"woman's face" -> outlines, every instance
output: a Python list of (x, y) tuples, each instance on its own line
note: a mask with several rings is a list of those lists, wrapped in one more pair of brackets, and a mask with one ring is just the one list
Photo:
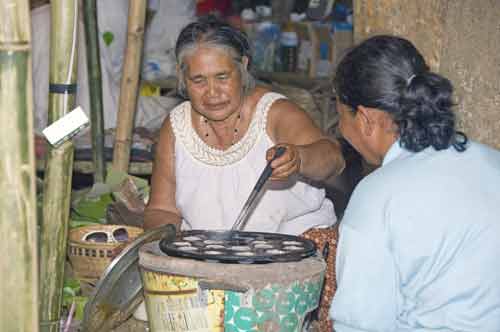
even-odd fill
[(184, 62), (186, 66), (184, 78), (185, 79), (186, 89), (192, 105), (195, 110), (211, 121), (221, 121), (226, 119), (231, 115), (239, 111), (243, 100), (243, 91), (241, 74), (237, 65), (229, 53), (220, 48), (205, 46), (200, 46), (184, 56)]

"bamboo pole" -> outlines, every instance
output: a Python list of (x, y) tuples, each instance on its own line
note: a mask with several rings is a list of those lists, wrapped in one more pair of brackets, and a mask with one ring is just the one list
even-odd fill
[(129, 164), (134, 119), (137, 103), (137, 98), (143, 41), (145, 19), (147, 4), (147, 0), (129, 0), (128, 28), (128, 34), (121, 82), (118, 117), (112, 164), (113, 169), (120, 171), (127, 172)]
[(36, 198), (32, 103), (31, 51), (31, 34), (29, 0), (2, 0), (0, 4), (0, 148), (2, 155), (0, 163), (0, 250), (2, 257), (0, 267), (0, 332), (11, 332), (38, 331), (38, 287)]
[(94, 166), (94, 182), (104, 183), (105, 179), (104, 138), (104, 128), (102, 94), (102, 84), (101, 77), (100, 56), (98, 38), (98, 34), (97, 11), (96, 0), (86, 0), (84, 3), (84, 16), (85, 28), (87, 61), (90, 101), (90, 107), (92, 143), (92, 150)]
[[(73, 158), (73, 143), (69, 141), (59, 147), (50, 149), (48, 153), (44, 184), (43, 220), (41, 228), (40, 282), (40, 331), (58, 332), (59, 328), (66, 249), (68, 223), (70, 204)], [(50, 124), (72, 110), (75, 101), (74, 94), (77, 68), (78, 0), (51, 0), (51, 29), (49, 109), (48, 119)]]
[(49, 150), (48, 161), (45, 173), (43, 212), (43, 224), (40, 238), (41, 244), (41, 259), (40, 274), (41, 278), (40, 289), (40, 308), (41, 322), (40, 331), (58, 332), (62, 302), (62, 291), (64, 280), (64, 267), (66, 255), (66, 247), (68, 224), (72, 173), (66, 169), (71, 169), (73, 161), (73, 143), (67, 141), (58, 148)]

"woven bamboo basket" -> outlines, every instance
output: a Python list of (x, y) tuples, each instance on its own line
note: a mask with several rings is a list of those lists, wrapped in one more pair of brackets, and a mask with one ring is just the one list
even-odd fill
[[(86, 281), (91, 282), (98, 280), (103, 272), (117, 254), (117, 249), (120, 245), (123, 247), (139, 236), (144, 230), (140, 228), (122, 225), (90, 225), (70, 230), (67, 253), (72, 266), (75, 278)], [(97, 231), (102, 231), (107, 233), (111, 233), (120, 228), (126, 229), (129, 239), (125, 242), (89, 242), (84, 240), (85, 235)]]

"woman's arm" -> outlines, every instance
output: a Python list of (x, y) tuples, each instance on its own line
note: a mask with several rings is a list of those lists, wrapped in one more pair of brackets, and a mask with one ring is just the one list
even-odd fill
[(159, 141), (156, 149), (151, 180), (151, 189), (149, 201), (145, 209), (144, 222), (144, 229), (151, 229), (166, 224), (174, 224), (179, 231), (182, 220), (180, 213), (176, 205), (175, 196), (176, 188), (174, 142), (175, 139), (168, 116), (161, 129)]
[[(287, 147), (287, 152), (281, 157), (274, 161), (272, 165), (274, 169), (272, 179), (278, 180), (286, 178), (296, 172), (310, 179), (319, 181), (324, 180), (333, 175), (337, 175), (341, 173), (345, 166), (345, 161), (342, 154), (340, 145), (338, 141), (323, 134), (308, 115), (295, 104), (287, 100), (278, 100), (272, 106), (268, 115), (268, 131), (270, 136), (274, 141), (278, 145)], [(274, 154), (274, 147), (268, 151), (266, 158), (271, 159)]]

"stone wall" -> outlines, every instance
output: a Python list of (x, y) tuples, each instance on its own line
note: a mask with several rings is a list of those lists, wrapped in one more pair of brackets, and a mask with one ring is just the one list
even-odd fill
[(416, 1), (400, 0), (354, 0), (354, 37), (356, 43), (373, 34), (387, 33), (402, 36), (411, 40), (424, 55), (432, 70), (439, 72), (451, 80), (456, 88), (457, 111), (459, 128), (465, 131), (469, 137), (500, 149), (500, 0), (420, 0)]

